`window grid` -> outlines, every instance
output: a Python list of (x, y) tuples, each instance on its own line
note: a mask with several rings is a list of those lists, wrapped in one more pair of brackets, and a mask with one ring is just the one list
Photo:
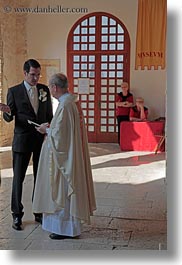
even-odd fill
[(80, 102), (81, 101), (88, 132), (96, 132), (100, 127), (100, 132), (104, 132), (108, 133), (117, 132), (117, 124), (115, 114), (115, 97), (120, 87), (120, 85), (123, 80), (128, 81), (126, 77), (126, 56), (127, 52), (126, 47), (126, 40), (129, 40), (125, 27), (117, 20), (107, 15), (99, 15), (103, 13), (94, 13), (97, 15), (93, 15), (82, 20), (73, 28), (72, 41), (68, 44), (70, 53), (72, 57), (72, 70), (68, 67), (68, 72), (73, 73), (71, 78), (73, 81), (73, 89), (74, 93), (78, 93), (78, 85), (77, 78), (90, 78), (90, 91), (89, 95), (79, 95)]

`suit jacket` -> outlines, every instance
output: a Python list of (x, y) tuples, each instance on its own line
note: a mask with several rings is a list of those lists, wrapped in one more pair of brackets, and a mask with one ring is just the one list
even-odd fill
[(11, 122), (14, 118), (15, 120), (14, 135), (12, 147), (13, 151), (18, 152), (29, 152), (34, 150), (34, 148), (41, 148), (42, 143), (45, 136), (37, 132), (34, 126), (29, 124), (27, 120), (33, 121), (39, 124), (43, 123), (48, 122), (50, 123), (53, 116), (52, 109), (52, 104), (50, 94), (48, 87), (42, 84), (37, 84), (39, 103), (37, 114), (35, 113), (28, 96), (27, 91), (24, 85), (24, 81), (22, 83), (8, 89), (7, 99), (7, 103), (11, 110), (11, 114), (3, 113), (3, 117), (7, 122)]

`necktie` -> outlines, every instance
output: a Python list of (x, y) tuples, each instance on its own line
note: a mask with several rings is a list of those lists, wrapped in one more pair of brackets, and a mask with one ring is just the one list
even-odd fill
[(37, 113), (38, 107), (38, 101), (37, 90), (36, 86), (32, 86), (29, 91), (30, 99), (30, 101), (34, 110), (35, 113)]

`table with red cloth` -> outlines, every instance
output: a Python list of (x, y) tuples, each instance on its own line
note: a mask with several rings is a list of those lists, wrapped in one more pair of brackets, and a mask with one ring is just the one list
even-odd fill
[[(161, 139), (164, 135), (164, 131), (165, 123), (164, 121), (149, 121), (139, 122), (126, 121), (122, 122), (121, 121), (120, 130), (120, 147), (122, 151), (155, 151), (156, 148)], [(158, 151), (163, 151), (164, 149), (164, 144), (163, 144)]]

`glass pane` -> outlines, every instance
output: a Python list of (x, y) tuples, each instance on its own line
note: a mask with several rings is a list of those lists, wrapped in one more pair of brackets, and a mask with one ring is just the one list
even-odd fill
[(87, 103), (86, 102), (82, 102), (81, 105), (82, 108), (87, 108)]
[(106, 118), (101, 118), (101, 124), (106, 124), (107, 122)]
[(102, 79), (101, 81), (101, 85), (107, 85), (107, 80), (106, 79)]
[(87, 64), (81, 64), (81, 69), (86, 70), (87, 68)]
[(93, 132), (94, 132), (94, 126), (88, 126), (88, 131)]
[(74, 34), (80, 34), (80, 25), (78, 25), (74, 31), (73, 35)]
[(73, 46), (73, 50), (79, 50), (80, 49), (80, 45), (78, 44), (74, 44)]
[(86, 36), (82, 36), (81, 39), (82, 42), (87, 42), (87, 38), (89, 37)]
[(87, 116), (87, 110), (83, 110), (84, 117), (85, 116)]
[(116, 21), (110, 18), (110, 25), (116, 25)]
[(115, 104), (113, 103), (109, 103), (109, 109), (115, 109)]
[(109, 64), (109, 69), (115, 69), (115, 64)]
[(101, 126), (101, 132), (106, 132), (106, 126)]
[(117, 58), (118, 63), (119, 62), (123, 62), (123, 55), (118, 55)]
[(89, 62), (95, 62), (95, 56), (89, 56)]
[(101, 93), (107, 93), (107, 87), (101, 87)]
[(107, 95), (101, 95), (101, 101), (107, 101)]
[(115, 61), (116, 56), (115, 55), (111, 55), (110, 54), (109, 59), (110, 62)]
[(88, 33), (88, 29), (86, 28), (81, 28), (81, 34), (87, 34)]
[(100, 49), (104, 50), (108, 50), (108, 44), (102, 44), (101, 46), (102, 48)]
[(119, 72), (121, 71), (117, 72), (117, 77), (121, 78), (122, 76), (123, 78), (123, 72)]
[(74, 71), (73, 73), (73, 77), (79, 77), (79, 71)]
[(101, 109), (107, 109), (107, 104), (105, 103), (101, 103)]
[(81, 25), (83, 26), (87, 26), (88, 24), (88, 20), (86, 19), (83, 21), (82, 21)]
[[(90, 87), (90, 93), (95, 93), (95, 91), (94, 87)], [(91, 83), (91, 80), (90, 81)]]
[(123, 50), (124, 48), (124, 44), (117, 44), (117, 49), (119, 50)]
[(117, 93), (123, 92), (122, 91), (121, 87), (117, 87)]
[(89, 124), (94, 124), (94, 118), (89, 118), (88, 121)]
[(85, 100), (87, 100), (87, 95), (81, 95), (81, 99), (84, 101)]
[(89, 44), (89, 50), (95, 50), (95, 44)]
[(107, 63), (107, 55), (103, 55), (105, 56), (101, 56), (101, 61), (104, 62), (106, 61)]
[(101, 71), (101, 76), (104, 77), (102, 78), (107, 77), (107, 72), (105, 71)]
[(108, 25), (108, 17), (104, 16), (102, 16), (102, 25)]
[(120, 25), (118, 23), (118, 32), (116, 33), (124, 33), (124, 31)]
[(74, 64), (73, 67), (74, 70), (78, 70), (79, 68), (79, 64)]
[(124, 35), (118, 35), (117, 40), (118, 38), (118, 42), (124, 42)]
[(94, 70), (95, 68), (95, 64), (89, 64), (89, 70)]
[(91, 79), (90, 82), (90, 86), (94, 86), (95, 83), (93, 79)]
[(108, 131), (110, 132), (114, 132), (114, 126), (109, 126)]
[(73, 56), (73, 61), (75, 62), (79, 62), (80, 60), (80, 56)]
[(115, 101), (115, 96), (113, 95), (109, 95), (109, 101)]
[(95, 72), (94, 71), (90, 71), (89, 74), (89, 78), (94, 78), (95, 76)]
[(107, 111), (103, 111), (102, 109), (101, 114), (101, 116), (104, 117), (108, 116), (107, 115)]
[(89, 45), (85, 44), (81, 44), (81, 50), (87, 50), (87, 46)]
[(116, 42), (116, 36), (114, 35), (115, 36), (110, 36), (109, 38), (110, 42)]
[(95, 42), (95, 36), (89, 36), (89, 42)]
[(102, 30), (102, 34), (108, 34), (108, 28), (107, 27), (103, 27)]
[(106, 63), (102, 63), (101, 66), (102, 71), (103, 70), (107, 69), (107, 64)]
[(89, 103), (89, 108), (94, 108), (94, 103)]
[(114, 124), (114, 119), (109, 119), (108, 123), (110, 124)]
[(113, 111), (109, 111), (109, 117), (113, 117), (112, 116), (114, 117), (115, 116), (115, 112)]
[(90, 17), (89, 20), (89, 25), (91, 26), (95, 26), (96, 25), (95, 21), (96, 17), (94, 16), (92, 17)]
[(80, 36), (74, 36), (73, 42), (80, 42)]
[(116, 33), (116, 27), (111, 27), (110, 30), (111, 35), (112, 34)]
[(109, 89), (109, 93), (115, 93), (115, 88), (114, 87), (110, 87)]
[(82, 62), (86, 62), (87, 60), (87, 56), (81, 56), (81, 60)]
[(78, 79), (74, 79), (74, 85), (78, 85)]
[(102, 36), (102, 42), (108, 42), (108, 36)]
[(81, 77), (84, 77), (82, 78), (87, 77), (87, 72), (83, 72), (82, 70), (81, 75)]
[(74, 87), (74, 93), (78, 93), (78, 87)]
[(109, 81), (109, 85), (115, 85), (115, 80), (111, 79)]
[(109, 47), (110, 50), (115, 50), (116, 48), (116, 44), (110, 44)]
[(110, 70), (109, 75), (109, 77), (115, 77), (115, 72), (111, 72)]
[(122, 63), (118, 63), (117, 65), (117, 69), (123, 69), (123, 64)]
[(95, 34), (95, 28), (93, 27), (91, 28), (89, 28), (89, 34)]
[(94, 101), (94, 97), (95, 99), (94, 95), (89, 95), (89, 101)]
[(90, 118), (92, 116), (94, 116), (94, 111), (93, 110), (89, 110), (89, 114)]

